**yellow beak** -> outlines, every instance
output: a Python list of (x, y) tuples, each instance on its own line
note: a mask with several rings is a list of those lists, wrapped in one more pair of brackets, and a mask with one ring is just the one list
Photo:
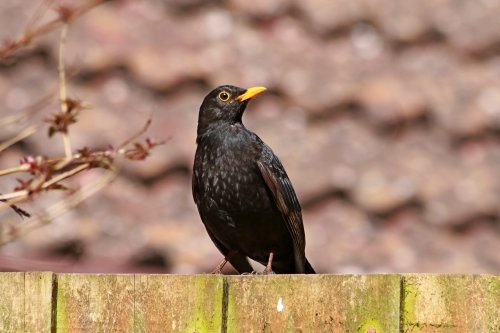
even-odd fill
[(235, 99), (241, 102), (252, 98), (258, 95), (266, 90), (266, 88), (264, 87), (252, 87), (248, 89), (242, 94), (240, 95)]

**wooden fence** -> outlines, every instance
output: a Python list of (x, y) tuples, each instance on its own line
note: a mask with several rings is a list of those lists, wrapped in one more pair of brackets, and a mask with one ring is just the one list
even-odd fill
[(204, 275), (185, 276), (175, 275), (142, 275), (56, 274), (48, 272), (31, 272), (27, 273), (0, 273), (0, 332), (197, 332), (355, 332), (372, 333), (395, 332), (500, 332), (500, 275), (439, 275), (435, 274), (373, 275), (308, 275), (238, 276)]

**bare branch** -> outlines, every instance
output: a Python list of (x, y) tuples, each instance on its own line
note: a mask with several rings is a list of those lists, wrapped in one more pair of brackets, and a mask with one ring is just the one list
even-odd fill
[(26, 27), (25, 31), (28, 32), (32, 31), (34, 26), (36, 26), (53, 4), (54, 0), (42, 0), (39, 5), (30, 18), (26, 26)]
[(81, 165), (80, 165), (68, 171), (58, 175), (58, 176), (53, 178), (48, 181), (44, 182), (41, 187), (42, 189), (46, 189), (55, 184), (61, 181), (77, 174), (85, 170), (90, 168), (90, 164), (86, 163)]
[(117, 150), (119, 150), (125, 147), (138, 138), (146, 132), (151, 124), (152, 120), (152, 114), (150, 114), (150, 115), (146, 121), (146, 122), (142, 129), (137, 132), (137, 133), (133, 135), (122, 143), (117, 147)]
[(17, 206), (13, 204), (8, 203), (6, 200), (0, 200), (0, 202), (3, 202), (16, 212), (20, 217), (31, 217), (31, 214)]
[[(0, 61), (5, 59), (23, 47), (29, 45), (35, 38), (48, 33), (58, 28), (62, 25), (80, 16), (89, 10), (104, 2), (106, 0), (89, 0), (89, 1), (80, 6), (69, 9), (69, 7), (59, 8), (59, 16), (40, 26), (36, 27), (33, 26), (40, 20), (47, 11), (39, 9), (40, 14), (35, 14), (34, 17), (33, 22), (19, 37), (14, 40), (6, 41), (3, 46), (0, 46)], [(47, 1), (47, 3), (52, 4), (52, 1)]]
[(4, 202), (8, 204), (12, 204), (15, 202), (19, 202), (26, 198), (29, 194), (29, 190), (19, 190), (21, 191), (10, 192), (12, 193), (4, 194), (0, 195), (0, 201)]
[(2, 170), (0, 170), (0, 177), (3, 176), (14, 173), (25, 172), (28, 170), (29, 170), (29, 165), (23, 164), (25, 165), (20, 165), (20, 166)]
[(97, 181), (72, 193), (69, 197), (55, 204), (49, 208), (39, 213), (34, 214), (32, 217), (18, 227), (14, 228), (10, 232), (0, 235), (0, 246), (10, 242), (34, 229), (38, 228), (49, 223), (54, 219), (65, 212), (75, 207), (82, 202), (110, 183), (116, 178), (117, 172), (115, 171), (109, 171)]
[(23, 130), (19, 133), (17, 134), (13, 137), (4, 142), (0, 143), (0, 152), (1, 152), (7, 148), (20, 141), (34, 134), (39, 126), (35, 125), (33, 125)]
[(23, 110), (12, 115), (4, 117), (0, 119), (0, 127), (4, 127), (7, 126), (24, 121), (39, 111), (51, 102), (55, 93), (55, 89), (53, 89), (39, 100), (34, 103)]
[[(60, 103), (61, 113), (68, 113), (68, 105), (66, 89), (65, 69), (64, 62), (64, 47), (66, 43), (66, 39), (68, 27), (68, 25), (66, 22), (61, 29), (61, 33), (59, 45), (59, 62), (58, 66), (59, 78)], [(69, 135), (67, 131), (64, 131), (62, 134), (66, 159), (70, 160), (72, 155), (71, 145)]]
[[(66, 6), (60, 6), (56, 8), (59, 17), (44, 24), (40, 24), (48, 9), (52, 7), (54, 0), (42, 0), (41, 4), (34, 13), (21, 36), (15, 40), (6, 43), (0, 47), (0, 61), (31, 42), (36, 37), (62, 26), (59, 44), (58, 74), (59, 78), (59, 106), (60, 110), (52, 114), (45, 121), (50, 123), (49, 137), (58, 132), (62, 134), (65, 152), (63, 157), (25, 156), (19, 166), (9, 168), (0, 171), (0, 176), (18, 173), (27, 173), (29, 177), (22, 179), (18, 179), (18, 184), (11, 193), (0, 194), (0, 201), (6, 204), (0, 206), (0, 210), (11, 208), (21, 217), (30, 217), (29, 213), (15, 205), (19, 203), (36, 199), (38, 194), (44, 193), (52, 190), (65, 190), (69, 189), (62, 182), (82, 172), (95, 168), (102, 168), (108, 170), (101, 180), (92, 183), (76, 191), (71, 191), (68, 197), (49, 208), (36, 214), (20, 226), (6, 223), (10, 230), (0, 235), (0, 246), (35, 228), (48, 223), (57, 216), (72, 208), (111, 182), (116, 176), (124, 160), (142, 160), (149, 156), (151, 149), (165, 142), (147, 138), (143, 143), (136, 140), (147, 131), (151, 123), (151, 114), (148, 118), (143, 128), (119, 145), (117, 149), (110, 148), (102, 151), (94, 151), (86, 147), (73, 154), (70, 141), (68, 126), (78, 121), (77, 117), (80, 111), (85, 108), (85, 103), (68, 97), (67, 91), (64, 55), (67, 33), (70, 23), (78, 16), (106, 0), (88, 0), (85, 4), (76, 7)], [(0, 152), (31, 135), (40, 127), (36, 125), (26, 128), (16, 135), (0, 145)], [(37, 103), (25, 112), (0, 120), (0, 127), (5, 126), (28, 119), (29, 115), (37, 111), (42, 104)], [(41, 102), (50, 101), (53, 93)]]

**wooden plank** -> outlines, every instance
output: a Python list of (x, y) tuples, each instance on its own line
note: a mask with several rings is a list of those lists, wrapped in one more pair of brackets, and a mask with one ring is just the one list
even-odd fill
[(55, 278), (54, 274), (50, 272), (25, 272), (25, 308), (25, 332), (50, 333), (53, 320), (52, 315), (53, 305), (55, 308), (55, 298), (53, 301), (53, 290)]
[(56, 332), (133, 332), (134, 304), (134, 275), (100, 275), (58, 274), (57, 281), (57, 287)]
[(0, 332), (24, 332), (24, 308), (25, 304), (24, 293), (24, 273), (1, 273), (0, 286)]
[(240, 332), (361, 332), (366, 333), (395, 332), (436, 333), (459, 332), (500, 332), (500, 276), (484, 275), (454, 275), (420, 274), (394, 275), (326, 275), (222, 276), (206, 275), (190, 276), (154, 275), (83, 275), (61, 274), (57, 276), (58, 283), (54, 289), (54, 273), (0, 273), (0, 332)]
[(277, 275), (275, 276), (240, 276), (228, 277), (227, 332), (361, 332), (366, 333), (399, 332), (400, 276), (395, 275)]
[(402, 324), (404, 332), (426, 333), (431, 332), (439, 333), (450, 332), (480, 332), (484, 333), (491, 332), (500, 333), (500, 276), (484, 275), (448, 275), (426, 274), (410, 274), (403, 277)]
[(224, 277), (215, 275), (180, 276), (172, 275), (136, 275), (135, 324), (135, 331), (144, 333), (165, 332), (213, 333), (222, 331), (222, 317), (223, 299)]
[(52, 303), (53, 273), (47, 272), (37, 272), (29, 273), (17, 272), (15, 273), (1, 273), (0, 284), (0, 332), (26, 332), (51, 333), (52, 311)]

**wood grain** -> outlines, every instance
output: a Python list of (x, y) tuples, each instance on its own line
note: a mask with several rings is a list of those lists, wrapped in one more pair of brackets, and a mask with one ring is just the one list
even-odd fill
[(375, 275), (263, 275), (237, 276), (207, 275), (145, 275), (58, 274), (33, 272), (29, 273), (0, 273), (0, 332), (136, 332), (140, 333), (173, 332), (203, 333), (208, 332), (350, 332), (373, 333), (393, 332), (420, 333), (475, 332), (500, 333), (500, 275), (453, 275), (431, 274)]
[(449, 275), (427, 274), (410, 274), (404, 276), (403, 281), (402, 324), (403, 332), (427, 333), (434, 332), (438, 333), (451, 332), (469, 332), (496, 333), (500, 332), (500, 276), (486, 275)]
[(25, 332), (50, 333), (55, 320), (52, 314), (55, 307), (54, 290), (55, 274), (48, 272), (25, 272), (25, 290), (24, 294), (25, 300)]
[(241, 276), (228, 278), (227, 332), (361, 332), (365, 333), (388, 332), (399, 332), (400, 277), (396, 275), (287, 275), (289, 276)]
[(135, 332), (190, 332), (203, 333), (222, 332), (222, 327), (223, 289), (224, 285), (223, 276), (209, 275), (183, 276), (169, 275), (136, 275), (135, 323)]
[(0, 303), (0, 332), (22, 332), (24, 329), (24, 307), (25, 303), (24, 294), (24, 273), (2, 273), (2, 279), (0, 279), (0, 288), (1, 292)]
[(1, 273), (0, 278), (0, 332), (29, 332), (50, 333), (52, 324), (52, 303), (53, 273), (47, 272), (35, 272), (29, 273), (18, 272), (14, 273)]
[(134, 275), (91, 275), (69, 274), (58, 274), (57, 285), (56, 332), (133, 332), (134, 316)]

